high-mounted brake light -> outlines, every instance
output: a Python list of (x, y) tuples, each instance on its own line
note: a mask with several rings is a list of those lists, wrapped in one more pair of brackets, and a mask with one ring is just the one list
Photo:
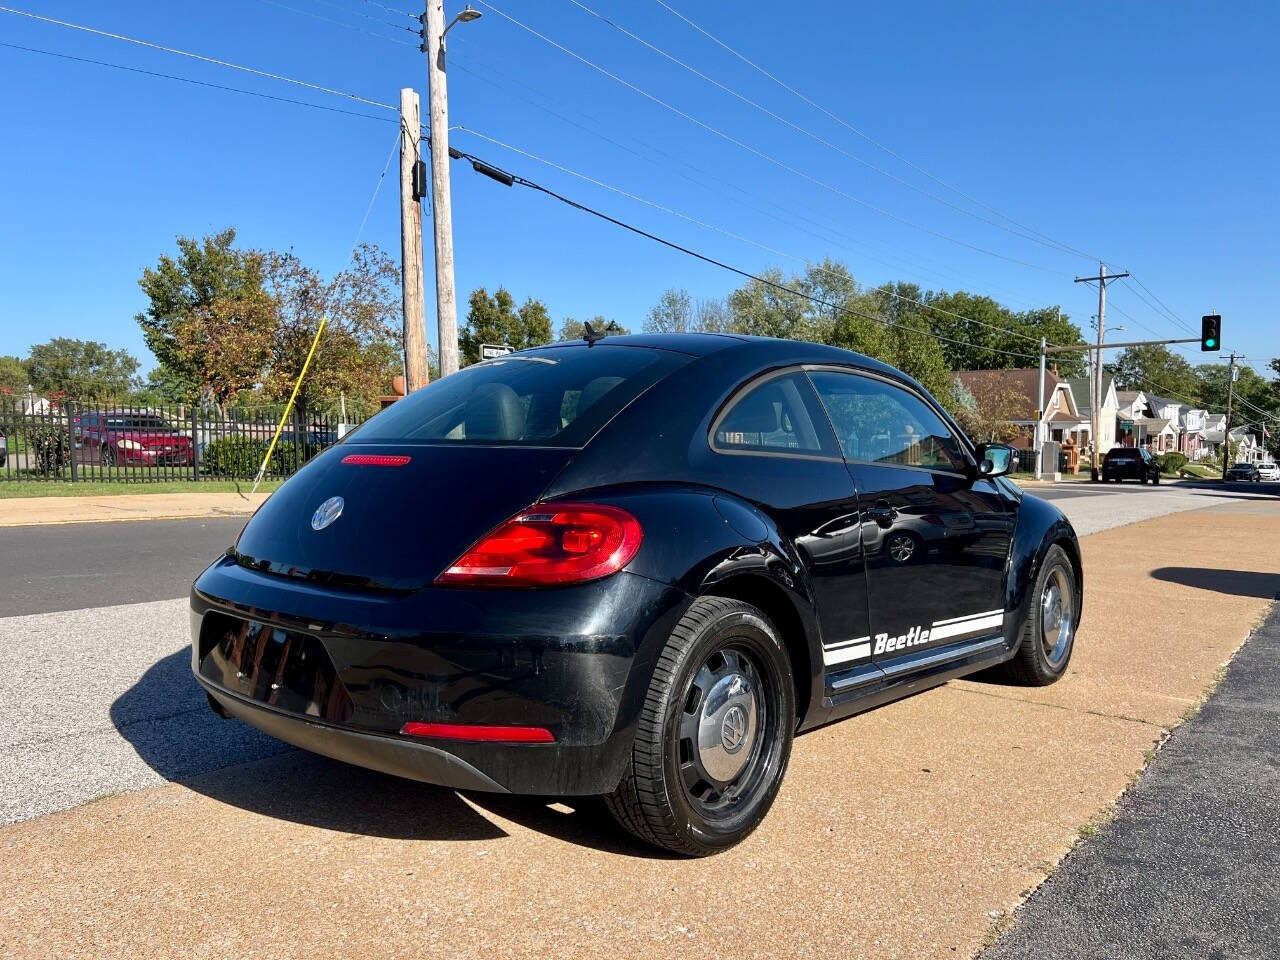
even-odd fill
[(399, 467), (410, 463), (411, 457), (406, 455), (349, 454), (342, 458), (341, 463), (351, 465)]
[(526, 587), (564, 585), (583, 582), (611, 575), (627, 565), (639, 549), (643, 535), (639, 521), (627, 511), (613, 506), (584, 503), (551, 503), (534, 505), (509, 520), (479, 540), (435, 580), (440, 585), (491, 587)]
[(401, 734), (426, 738), (487, 742), (528, 743), (548, 743), (556, 741), (553, 735), (547, 728), (527, 726), (509, 726), (411, 722), (402, 725)]

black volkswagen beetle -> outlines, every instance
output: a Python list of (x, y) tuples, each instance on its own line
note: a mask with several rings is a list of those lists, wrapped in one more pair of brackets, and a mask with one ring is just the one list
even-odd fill
[(403, 399), (306, 465), (257, 511), (231, 549), (200, 576), (191, 592), (192, 666), (214, 709), (306, 749), (377, 770), (460, 789), (546, 795), (602, 795), (622, 826), (644, 840), (686, 855), (708, 855), (742, 840), (767, 814), (786, 768), (794, 734), (986, 668), (1018, 683), (1049, 684), (1067, 669), (1082, 605), (1080, 552), (1072, 527), (1059, 511), (1000, 477), (1011, 467), (1010, 447), (971, 444), (937, 403), (909, 377), (867, 357), (820, 345), (723, 335), (680, 334), (555, 344), (479, 363)]

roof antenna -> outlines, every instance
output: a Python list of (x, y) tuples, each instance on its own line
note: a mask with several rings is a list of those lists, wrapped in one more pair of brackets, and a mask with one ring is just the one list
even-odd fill
[(603, 339), (612, 331), (616, 331), (622, 329), (611, 319), (604, 328), (598, 331), (595, 329), (590, 321), (585, 321), (583, 338), (589, 346), (597, 342)]

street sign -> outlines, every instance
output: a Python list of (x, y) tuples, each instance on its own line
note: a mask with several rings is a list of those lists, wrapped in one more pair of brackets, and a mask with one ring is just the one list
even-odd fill
[(496, 358), (513, 352), (513, 348), (504, 344), (480, 344), (480, 355), (482, 360), (486, 360)]
[(1130, 420), (1120, 419), (1119, 424), (1120, 428), (1128, 430), (1134, 428), (1134, 421)]

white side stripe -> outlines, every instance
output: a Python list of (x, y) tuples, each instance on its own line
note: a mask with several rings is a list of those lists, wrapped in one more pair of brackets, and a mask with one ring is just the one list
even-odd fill
[(823, 654), (824, 665), (830, 666), (870, 657), (871, 653), (871, 645), (866, 637), (860, 642), (856, 642), (852, 645), (846, 646), (840, 649), (825, 649)]
[(997, 628), (1003, 625), (1003, 611), (996, 611), (978, 618), (961, 621), (951, 621), (935, 627), (930, 631), (930, 640), (933, 641), (975, 633)]
[(933, 627), (939, 627), (944, 625), (982, 618), (986, 618), (998, 614), (1003, 614), (1003, 609), (997, 609), (980, 613), (954, 618), (935, 621)]
[(834, 650), (857, 644), (865, 643), (870, 640), (870, 636), (862, 636), (824, 644), (824, 648), (828, 650)]

